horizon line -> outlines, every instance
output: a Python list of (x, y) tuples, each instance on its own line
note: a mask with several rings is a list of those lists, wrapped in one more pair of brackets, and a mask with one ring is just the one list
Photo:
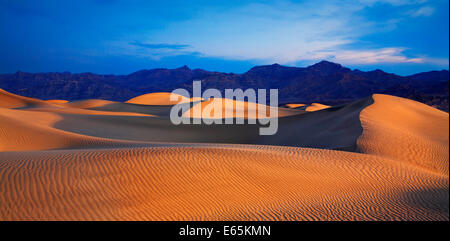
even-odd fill
[(228, 72), (209, 70), (201, 68), (196, 68), (192, 69), (187, 65), (185, 64), (179, 67), (175, 68), (160, 67), (156, 68), (146, 69), (140, 69), (130, 73), (126, 74), (100, 73), (91, 72), (87, 71), (83, 72), (59, 71), (50, 71), (34, 72), (30, 72), (18, 70), (16, 72), (4, 73), (0, 73), (0, 75), (4, 75), (21, 73), (36, 74), (56, 73), (85, 74), (107, 75), (118, 76), (125, 76), (133, 74), (141, 71), (162, 70), (175, 70), (179, 69), (186, 68), (190, 70), (201, 70), (214, 73), (232, 74), (239, 75), (244, 74), (248, 72), (252, 69), (257, 67), (261, 67), (277, 65), (282, 67), (291, 68), (307, 68), (323, 62), (330, 63), (337, 65), (339, 65), (344, 68), (350, 69), (352, 71), (370, 72), (377, 71), (382, 71), (389, 74), (393, 74), (398, 76), (405, 77), (411, 76), (417, 74), (438, 71), (436, 72), (443, 71), (448, 71), (450, 70), (445, 68), (419, 72), (407, 75), (403, 75), (390, 72), (387, 72), (380, 68), (376, 68), (372, 70), (364, 71), (357, 68), (350, 68), (346, 66), (336, 62), (326, 60), (322, 60), (313, 64), (305, 66), (296, 66), (284, 65), (276, 63), (263, 65), (255, 65), (246, 71), (242, 73)]

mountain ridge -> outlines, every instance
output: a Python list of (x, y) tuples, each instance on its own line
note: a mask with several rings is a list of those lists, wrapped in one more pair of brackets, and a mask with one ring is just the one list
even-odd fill
[(186, 65), (173, 69), (162, 68), (141, 70), (125, 75), (60, 72), (34, 73), (18, 72), (11, 74), (0, 74), (0, 88), (19, 95), (42, 99), (64, 99), (68, 100), (93, 99), (102, 99), (120, 101), (128, 100), (136, 96), (152, 92), (169, 92), (177, 88), (185, 88), (191, 92), (193, 80), (202, 80), (202, 89), (215, 88), (222, 90), (229, 88), (262, 88), (266, 89), (275, 88), (279, 89), (280, 103), (297, 102), (319, 102), (329, 104), (338, 104), (366, 97), (374, 93), (389, 94), (416, 100), (431, 105), (440, 109), (448, 111), (448, 88), (449, 74), (447, 70), (423, 72), (407, 76), (401, 76), (380, 70), (364, 71), (348, 68), (336, 63), (325, 61), (321, 61), (310, 66), (304, 67), (290, 67), (277, 64), (254, 66), (246, 72), (241, 74), (217, 72), (200, 69), (191, 69)]

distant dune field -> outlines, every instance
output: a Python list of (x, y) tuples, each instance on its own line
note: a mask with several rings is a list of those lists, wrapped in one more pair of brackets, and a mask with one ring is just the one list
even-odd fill
[[(341, 106), (327, 106), (316, 103), (309, 106), (297, 105), (276, 108), (280, 116), (278, 134), (271, 136), (259, 136), (259, 125), (173, 125), (169, 118), (171, 104), (168, 93), (154, 93), (134, 98), (126, 103), (100, 100), (68, 102), (61, 100), (46, 101), (18, 96), (0, 89), (0, 220), (449, 220), (449, 114), (414, 101), (387, 95), (376, 95)], [(218, 100), (180, 99), (185, 105), (205, 105)], [(234, 103), (247, 111), (248, 103)], [(187, 118), (195, 117), (190, 111), (184, 113)], [(245, 112), (243, 119), (256, 117)]]

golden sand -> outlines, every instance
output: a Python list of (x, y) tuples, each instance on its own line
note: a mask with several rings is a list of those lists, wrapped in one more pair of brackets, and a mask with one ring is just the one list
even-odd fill
[[(449, 152), (449, 114), (417, 102), (392, 96), (380, 95), (337, 108), (331, 107), (321, 111), (307, 112), (280, 108), (281, 117), (279, 133), (272, 137), (259, 137), (255, 128), (238, 126), (172, 126), (168, 117), (167, 98), (146, 98), (144, 102), (124, 103), (96, 100), (55, 104), (15, 95), (0, 90), (0, 220), (448, 220)], [(225, 142), (254, 144), (219, 144)], [(353, 151), (342, 151), (353, 145)]]

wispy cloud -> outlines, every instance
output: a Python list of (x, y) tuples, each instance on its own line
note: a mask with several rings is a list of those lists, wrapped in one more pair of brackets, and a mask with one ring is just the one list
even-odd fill
[(409, 11), (408, 14), (409, 15), (413, 17), (429, 16), (433, 15), (433, 14), (435, 10), (433, 7), (427, 6), (423, 6), (425, 7), (421, 7), (421, 8)]
[(325, 51), (316, 53), (313, 57), (316, 59), (326, 59), (334, 61), (345, 64), (364, 64), (387, 63), (422, 63), (426, 61), (424, 58), (407, 58), (401, 53), (405, 50), (402, 48), (380, 48), (382, 49), (360, 50), (351, 50)]
[(358, 1), (364, 4), (371, 5), (378, 3), (381, 3), (390, 4), (394, 6), (413, 5), (418, 4), (422, 4), (428, 1), (429, 0), (360, 0)]
[[(418, 4), (424, 0), (360, 0), (330, 1), (318, 0), (299, 3), (283, 1), (271, 5), (259, 4), (249, 4), (243, 7), (220, 12), (209, 11), (188, 21), (172, 24), (166, 29), (156, 34), (157, 39), (179, 38), (191, 43), (194, 51), (200, 52), (209, 57), (215, 57), (238, 60), (253, 60), (263, 63), (274, 63), (289, 64), (304, 60), (310, 60), (318, 58), (332, 58), (343, 63), (371, 64), (376, 63), (416, 63), (423, 62), (424, 58), (408, 57), (403, 54), (403, 48), (395, 47), (387, 47), (370, 49), (362, 47), (356, 48), (351, 46), (358, 42), (361, 37), (382, 30), (390, 31), (392, 19), (377, 22), (369, 21), (357, 13), (369, 5), (381, 2), (395, 5)], [(150, 45), (149, 48), (161, 47), (158, 45)], [(426, 14), (426, 9), (419, 14)], [(183, 34), (177, 37), (177, 33)]]
[[(433, 60), (425, 56), (406, 55), (407, 46), (387, 46), (382, 43), (368, 43), (360, 40), (366, 36), (382, 32), (394, 31), (397, 27), (398, 23), (407, 18), (432, 15), (435, 9), (425, 0), (310, 0), (299, 2), (293, 2), (286, 0), (270, 4), (256, 3), (251, 3), (223, 10), (211, 9), (197, 13), (187, 20), (176, 22), (172, 22), (162, 29), (133, 37), (143, 41), (127, 42), (129, 52), (137, 55), (150, 57), (155, 60), (169, 56), (192, 55), (229, 60), (251, 61), (260, 64), (278, 63), (283, 64), (293, 64), (303, 61), (326, 59), (346, 64), (409, 63), (429, 63)], [(406, 15), (399, 15), (394, 18), (370, 19), (361, 13), (377, 4), (386, 4), (396, 7), (415, 9)], [(173, 39), (181, 39), (188, 44), (170, 43)], [(142, 51), (143, 47), (150, 51)]]
[(129, 44), (140, 47), (151, 49), (168, 49), (179, 50), (187, 48), (192, 46), (185, 44), (177, 44), (159, 43), (155, 44), (155, 43), (152, 44), (148, 43), (144, 43), (137, 41), (133, 41), (135, 42), (130, 42)]

